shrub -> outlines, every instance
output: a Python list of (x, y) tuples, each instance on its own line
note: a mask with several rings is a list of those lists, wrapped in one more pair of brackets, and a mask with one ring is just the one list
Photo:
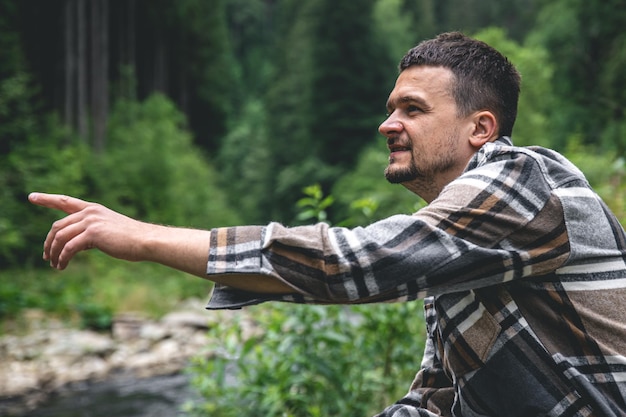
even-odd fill
[(310, 417), (338, 415), (343, 416), (364, 416), (379, 411), (406, 393), (409, 384), (420, 363), (425, 334), (421, 301), (412, 303), (351, 306), (325, 306), (270, 304), (250, 308), (244, 316), (252, 317), (261, 334), (246, 337), (241, 325), (213, 327), (210, 331), (211, 346), (206, 347), (215, 354), (210, 359), (196, 358), (190, 368), (193, 386), (204, 399), (200, 402), (186, 404), (186, 411), (194, 416), (228, 417), (233, 416), (260, 416), (272, 417), (285, 416)]
[(228, 207), (223, 193), (217, 185), (217, 175), (204, 154), (194, 145), (184, 117), (171, 101), (161, 94), (154, 94), (143, 102), (121, 99), (116, 103), (110, 120), (106, 151), (101, 155), (95, 155), (90, 174), (94, 194), (99, 202), (133, 217), (148, 221), (193, 227), (208, 228), (212, 226), (238, 224), (238, 218), (234, 210)]
[[(286, 416), (309, 417), (340, 415), (345, 416), (361, 416), (374, 413), (402, 396), (420, 363), (425, 333), (422, 305), (420, 301), (407, 303), (345, 306), (289, 305), (283, 303), (267, 304), (252, 307), (238, 318), (252, 317), (259, 334), (246, 334), (240, 324), (213, 327), (209, 332), (212, 345), (207, 347), (214, 354), (210, 359), (196, 358), (189, 370), (192, 375), (192, 383), (202, 398), (200, 402), (186, 404), (186, 411), (195, 416), (227, 417), (232, 416)], [(303, 190), (305, 195), (297, 204), (301, 212), (300, 220), (327, 221), (326, 210), (333, 204), (333, 198), (324, 196), (319, 185), (312, 185)], [(352, 208), (369, 217), (374, 215), (375, 205), (361, 204)], [(348, 225), (355, 221), (349, 219), (341, 223)]]

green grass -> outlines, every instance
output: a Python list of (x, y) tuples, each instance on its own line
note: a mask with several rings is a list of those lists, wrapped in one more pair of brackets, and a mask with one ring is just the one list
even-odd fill
[(115, 314), (126, 312), (139, 312), (149, 317), (159, 317), (174, 308), (180, 301), (191, 298), (207, 298), (212, 286), (210, 282), (159, 265), (146, 263), (132, 263), (111, 259), (98, 252), (82, 253), (64, 272), (44, 267), (36, 268), (0, 270), (0, 333), (10, 325), (14, 327), (18, 323), (25, 313), (34, 309), (45, 312), (46, 316), (76, 323), (85, 327), (100, 328), (107, 328)]

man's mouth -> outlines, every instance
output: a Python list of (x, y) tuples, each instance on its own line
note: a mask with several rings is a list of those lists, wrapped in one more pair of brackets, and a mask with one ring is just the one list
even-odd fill
[(396, 154), (402, 152), (406, 152), (410, 151), (410, 148), (405, 146), (397, 145), (391, 145), (388, 147), (390, 152), (390, 157), (392, 157)]

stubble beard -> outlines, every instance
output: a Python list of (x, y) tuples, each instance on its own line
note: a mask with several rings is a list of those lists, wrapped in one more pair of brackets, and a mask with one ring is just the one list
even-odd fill
[(407, 167), (395, 167), (391, 164), (385, 169), (385, 176), (388, 181), (393, 184), (400, 184), (413, 193), (425, 199), (438, 194), (441, 191), (437, 189), (437, 184), (435, 180), (439, 171), (439, 168), (443, 168), (448, 165), (448, 161), (441, 160), (438, 165), (429, 167), (431, 170), (425, 172), (419, 169), (413, 160)]
[(413, 160), (412, 160), (409, 166), (404, 168), (398, 168), (394, 167), (391, 163), (387, 167), (384, 172), (385, 177), (389, 183), (394, 184), (399, 184), (407, 182), (416, 180), (422, 176), (416, 166)]
[(389, 164), (384, 171), (385, 177), (389, 183), (396, 184), (404, 184), (412, 182), (428, 188), (434, 182), (436, 177), (454, 167), (457, 163), (452, 156), (454, 152), (453, 151), (458, 145), (458, 134), (456, 130), (449, 132), (443, 148), (449, 151), (436, 155), (435, 159), (425, 164), (419, 169), (414, 156), (412, 156), (409, 165), (404, 167), (394, 166), (394, 162), (390, 160)]

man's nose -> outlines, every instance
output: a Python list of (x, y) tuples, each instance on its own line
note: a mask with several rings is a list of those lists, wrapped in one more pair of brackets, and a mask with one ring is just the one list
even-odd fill
[(386, 137), (393, 135), (398, 134), (403, 128), (402, 124), (396, 118), (392, 112), (381, 124), (378, 129), (381, 134)]

